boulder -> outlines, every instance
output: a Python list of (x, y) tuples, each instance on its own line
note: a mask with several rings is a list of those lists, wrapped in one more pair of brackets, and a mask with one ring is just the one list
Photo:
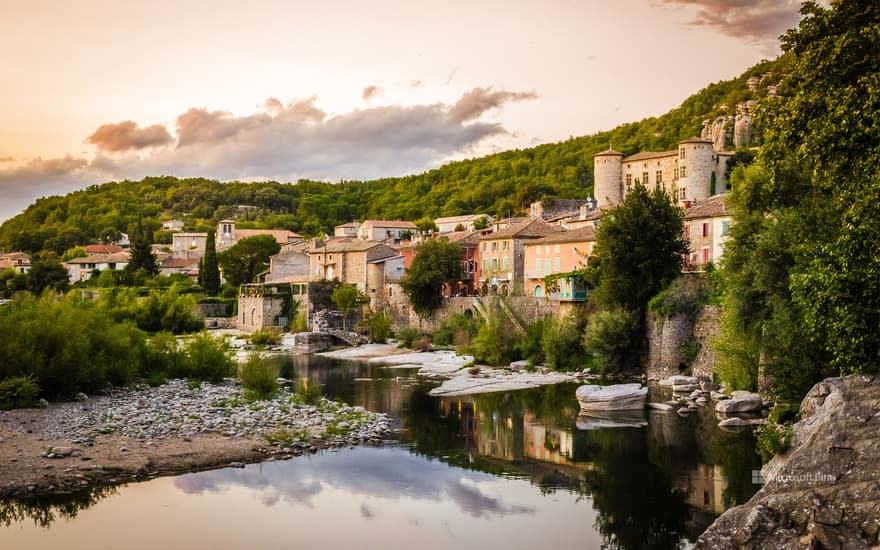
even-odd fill
[(715, 409), (716, 413), (726, 414), (746, 412), (755, 412), (760, 411), (763, 407), (763, 399), (758, 394), (744, 391), (734, 391), (728, 400), (724, 400), (717, 403)]
[(694, 385), (698, 387), (699, 381), (696, 377), (680, 375), (675, 375), (665, 379), (659, 381), (660, 386), (673, 386)]
[(581, 386), (575, 391), (582, 410), (632, 410), (644, 408), (648, 390), (639, 383), (619, 384), (606, 386), (586, 385)]

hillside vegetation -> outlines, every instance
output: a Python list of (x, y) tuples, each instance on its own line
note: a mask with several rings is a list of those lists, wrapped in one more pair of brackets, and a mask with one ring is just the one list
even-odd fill
[[(183, 218), (189, 230), (206, 230), (225, 217), (236, 217), (241, 227), (286, 228), (308, 236), (332, 232), (333, 226), (355, 219), (408, 219), (478, 213), (506, 216), (515, 214), (535, 199), (543, 197), (580, 198), (592, 195), (594, 154), (612, 145), (627, 155), (642, 150), (665, 150), (674, 148), (677, 141), (700, 134), (703, 119), (732, 113), (737, 102), (761, 96), (765, 89), (750, 92), (745, 81), (751, 76), (771, 72), (775, 81), (784, 73), (788, 60), (784, 57), (759, 63), (735, 79), (711, 84), (666, 114), (623, 125), (609, 131), (530, 148), (506, 151), (479, 158), (454, 162), (418, 175), (374, 180), (333, 183), (303, 180), (293, 184), (273, 182), (227, 183), (201, 178), (148, 177), (142, 180), (104, 183), (65, 195), (39, 199), (24, 212), (0, 225), (0, 250), (38, 251), (46, 248), (60, 253), (77, 244), (117, 238), (120, 232), (131, 233), (138, 222), (153, 230), (158, 230), (162, 219)], [(235, 205), (255, 205), (256, 210), (237, 210)]]

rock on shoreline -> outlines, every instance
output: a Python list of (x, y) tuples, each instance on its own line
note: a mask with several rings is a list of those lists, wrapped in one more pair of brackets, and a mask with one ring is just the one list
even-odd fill
[(773, 459), (761, 472), (766, 483), (746, 504), (730, 509), (717, 519), (698, 539), (695, 549), (771, 548), (876, 548), (880, 543), (880, 402), (880, 378), (860, 375), (843, 378), (829, 378), (815, 385), (805, 397), (801, 406), (802, 420), (794, 426), (792, 447), (786, 454)]

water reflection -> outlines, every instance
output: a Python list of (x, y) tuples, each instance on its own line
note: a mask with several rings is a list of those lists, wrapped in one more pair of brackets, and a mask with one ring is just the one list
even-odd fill
[(45, 528), (60, 519), (69, 520), (76, 518), (79, 512), (90, 508), (102, 499), (119, 493), (117, 487), (94, 487), (71, 493), (31, 497), (0, 499), (0, 525), (9, 526), (29, 520), (33, 520), (34, 525)]
[[(750, 498), (758, 487), (751, 483), (751, 470), (760, 465), (750, 432), (731, 433), (719, 430), (710, 408), (703, 408), (686, 417), (651, 410), (630, 415), (580, 416), (573, 383), (531, 390), (451, 398), (431, 398), (427, 393), (435, 384), (417, 379), (412, 371), (380, 368), (313, 357), (279, 357), (283, 377), (320, 386), (325, 395), (392, 415), (401, 432), (399, 448), (360, 449), (294, 460), (188, 475), (160, 481), (185, 497), (195, 499), (233, 499), (239, 512), (253, 505), (265, 510), (281, 509), (312, 513), (316, 522), (331, 520), (335, 507), (352, 505), (351, 514), (363, 521), (390, 529), (429, 523), (444, 516), (487, 545), (528, 536), (515, 529), (498, 536), (498, 526), (468, 523), (474, 520), (501, 521), (505, 518), (528, 518), (529, 531), (546, 532), (564, 517), (559, 533), (566, 534), (565, 525), (588, 523), (577, 539), (620, 548), (667, 548), (692, 540), (721, 512)], [(58, 518), (73, 519), (78, 511), (93, 506), (105, 495), (95, 491), (88, 497), (24, 506), (13, 501), (4, 501), (0, 518), (8, 526), (31, 516), (44, 527)], [(125, 488), (128, 501), (142, 499), (147, 483)], [(387, 546), (375, 533), (355, 541), (356, 545)], [(435, 545), (416, 539), (421, 547), (443, 547), (443, 532)], [(410, 508), (423, 511), (422, 515), (408, 513)]]

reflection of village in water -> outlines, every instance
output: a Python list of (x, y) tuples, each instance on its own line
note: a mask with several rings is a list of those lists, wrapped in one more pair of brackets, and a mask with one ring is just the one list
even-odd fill
[[(590, 496), (611, 532), (617, 522), (639, 524), (645, 537), (652, 530), (696, 536), (727, 508), (747, 501), (759, 487), (752, 484), (751, 470), (761, 466), (749, 431), (725, 432), (719, 428), (711, 408), (703, 407), (684, 418), (673, 412), (647, 411), (636, 418), (579, 418), (574, 383), (527, 390), (438, 399), (426, 395), (433, 384), (418, 380), (410, 371), (348, 364), (341, 368), (316, 368), (314, 357), (309, 368), (297, 367), (297, 373), (321, 384), (324, 392), (366, 408), (392, 414), (406, 431), (400, 437), (417, 453), (440, 458), (450, 464), (502, 475), (526, 476), (544, 491), (563, 489)], [(610, 420), (643, 427), (602, 428)]]

